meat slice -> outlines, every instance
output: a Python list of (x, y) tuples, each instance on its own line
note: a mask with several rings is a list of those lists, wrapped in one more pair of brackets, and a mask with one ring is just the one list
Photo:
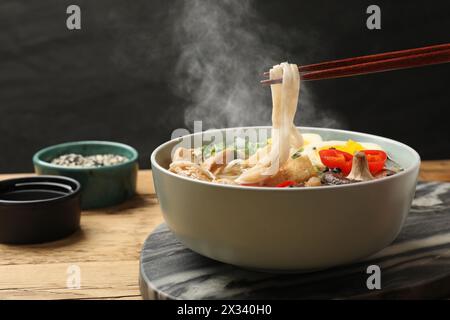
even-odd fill
[(195, 179), (209, 182), (214, 181), (215, 177), (211, 172), (194, 163), (187, 161), (175, 161), (170, 164), (169, 171), (178, 174), (182, 176), (189, 177)]
[(309, 180), (313, 176), (317, 175), (316, 171), (312, 164), (310, 160), (307, 156), (301, 156), (294, 159), (290, 157), (277, 173), (277, 174), (269, 178), (265, 181), (264, 185), (271, 186), (275, 186), (282, 182), (289, 180), (290, 181), (294, 181), (297, 183), (301, 183)]

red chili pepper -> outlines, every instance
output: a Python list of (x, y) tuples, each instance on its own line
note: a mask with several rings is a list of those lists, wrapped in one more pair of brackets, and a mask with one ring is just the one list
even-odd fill
[(291, 186), (296, 185), (296, 182), (294, 181), (289, 180), (285, 181), (277, 185), (276, 186), (276, 187), (283, 188)]
[(387, 158), (387, 154), (383, 151), (379, 150), (363, 150), (366, 156), (368, 163), (369, 169), (371, 173), (371, 174), (375, 174), (383, 169)]
[(350, 173), (352, 166), (352, 162), (353, 156), (349, 153), (334, 149), (328, 149), (326, 150), (320, 150), (319, 153), (322, 163), (329, 168), (333, 169), (334, 168), (339, 168), (345, 176)]

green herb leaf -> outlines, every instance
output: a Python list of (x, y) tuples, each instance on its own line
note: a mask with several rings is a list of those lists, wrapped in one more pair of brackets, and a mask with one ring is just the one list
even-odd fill
[(304, 148), (301, 148), (295, 152), (292, 156), (291, 158), (294, 159), (296, 159), (300, 157), (302, 152), (304, 151)]

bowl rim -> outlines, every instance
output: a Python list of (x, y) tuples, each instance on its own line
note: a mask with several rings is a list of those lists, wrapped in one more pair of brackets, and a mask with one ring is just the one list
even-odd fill
[(366, 185), (377, 184), (392, 180), (419, 169), (421, 161), (420, 156), (416, 150), (401, 142), (388, 138), (372, 134), (364, 133), (356, 131), (326, 128), (316, 127), (309, 127), (297, 126), (298, 129), (303, 130), (307, 130), (311, 129), (316, 130), (323, 130), (332, 132), (358, 134), (363, 137), (369, 137), (383, 140), (389, 143), (397, 145), (406, 149), (414, 155), (416, 161), (410, 167), (394, 175), (368, 181), (363, 181), (351, 184), (337, 185), (316, 186), (305, 188), (288, 188), (266, 187), (245, 186), (235, 185), (221, 184), (197, 180), (176, 174), (161, 166), (155, 159), (157, 154), (168, 145), (177, 141), (181, 141), (185, 138), (200, 134), (216, 132), (225, 132), (231, 130), (245, 130), (250, 128), (257, 129), (270, 129), (271, 126), (246, 126), (242, 127), (238, 127), (218, 129), (213, 129), (196, 133), (193, 133), (172, 139), (158, 146), (152, 153), (150, 158), (152, 167), (154, 167), (162, 172), (178, 179), (184, 180), (203, 185), (219, 188), (225, 188), (258, 191), (264, 192), (277, 190), (279, 192), (313, 192), (319, 190), (325, 190), (347, 188), (353, 188)]
[(69, 192), (63, 195), (52, 198), (45, 199), (27, 200), (4, 200), (0, 199), (0, 206), (6, 206), (17, 207), (29, 205), (50, 204), (55, 204), (60, 202), (64, 202), (79, 196), (81, 193), (81, 184), (75, 179), (68, 177), (64, 176), (50, 175), (35, 175), (33, 176), (27, 176), (8, 179), (0, 181), (0, 185), (16, 185), (22, 183), (35, 183), (37, 184), (41, 182), (43, 183), (47, 182), (64, 183), (71, 183), (75, 186), (72, 190), (72, 192)]
[[(33, 164), (42, 167), (54, 169), (72, 171), (70, 172), (79, 171), (87, 171), (92, 170), (101, 171), (114, 169), (127, 166), (132, 163), (137, 162), (139, 155), (136, 149), (126, 144), (111, 141), (91, 140), (83, 140), (79, 141), (68, 142), (52, 145), (39, 150), (33, 156)], [(42, 155), (49, 151), (56, 150), (63, 147), (70, 147), (77, 145), (103, 145), (116, 147), (124, 149), (131, 152), (132, 156), (126, 161), (122, 163), (100, 167), (67, 167), (50, 163), (41, 159)]]

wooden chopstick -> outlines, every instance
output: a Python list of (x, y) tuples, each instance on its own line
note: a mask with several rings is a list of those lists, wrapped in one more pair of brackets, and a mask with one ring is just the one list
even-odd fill
[[(399, 69), (411, 68), (428, 65), (450, 62), (450, 44), (446, 44), (391, 52), (337, 60), (309, 65), (302, 66), (298, 67), (303, 81), (328, 79), (353, 76), (372, 73), (381, 72)], [(262, 84), (272, 84), (281, 83), (283, 79), (271, 79), (261, 81)]]
[[(368, 62), (370, 62), (411, 55), (416, 54), (426, 53), (450, 49), (450, 43), (446, 43), (448, 44), (443, 44), (423, 47), (419, 48), (402, 50), (378, 54), (368, 55), (358, 57), (348, 58), (313, 64), (301, 66), (298, 67), (301, 73), (308, 71), (315, 71), (358, 64)], [(264, 75), (268, 76), (270, 72), (265, 72)]]

